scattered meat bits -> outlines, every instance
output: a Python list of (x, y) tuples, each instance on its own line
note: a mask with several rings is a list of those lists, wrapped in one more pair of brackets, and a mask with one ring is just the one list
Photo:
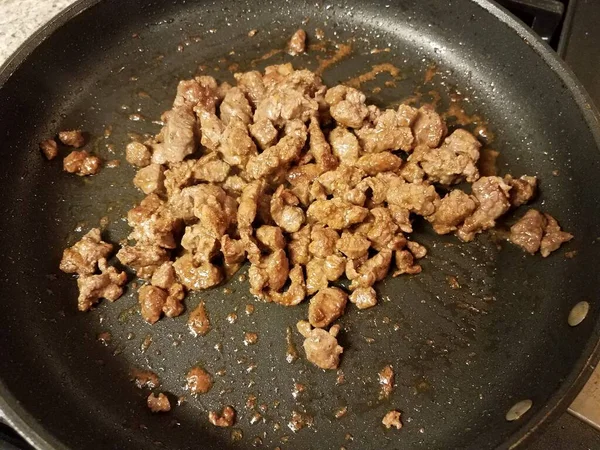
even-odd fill
[(336, 337), (339, 332), (339, 326), (335, 325), (330, 328), (329, 332), (319, 328), (312, 329), (310, 323), (301, 320), (297, 325), (297, 330), (306, 338), (303, 345), (308, 360), (322, 369), (335, 369), (338, 367), (341, 353), (343, 352), (343, 348), (338, 343)]
[(395, 410), (391, 410), (385, 415), (382, 420), (382, 424), (388, 429), (394, 427), (399, 430), (403, 425), (401, 421), (401, 413)]
[(529, 253), (534, 254), (539, 250), (543, 257), (547, 257), (552, 252), (558, 249), (562, 244), (571, 240), (574, 236), (562, 231), (556, 220), (551, 216), (547, 214), (543, 214), (534, 209), (529, 209), (521, 219), (511, 227), (509, 240), (513, 243), (519, 246)]
[(79, 176), (86, 176), (93, 175), (99, 172), (101, 164), (100, 158), (90, 155), (87, 151), (84, 150), (80, 151), (72, 151), (63, 161), (63, 168), (66, 172), (75, 174)]
[(47, 140), (43, 141), (39, 144), (40, 149), (47, 160), (53, 160), (58, 154), (58, 147), (56, 141), (52, 139)]
[(193, 367), (186, 376), (187, 387), (192, 394), (203, 394), (208, 392), (211, 388), (213, 384), (213, 380), (210, 374), (203, 369), (199, 367)]
[(376, 291), (371, 287), (359, 287), (351, 294), (349, 298), (350, 302), (356, 305), (360, 309), (366, 309), (377, 305), (377, 300)]
[(236, 413), (233, 407), (229, 406), (225, 406), (220, 414), (214, 411), (210, 411), (208, 417), (211, 424), (218, 427), (229, 427), (234, 425), (236, 416)]
[(292, 36), (288, 44), (288, 53), (293, 56), (304, 53), (306, 46), (306, 32), (302, 29), (298, 29)]
[(169, 412), (171, 409), (171, 405), (169, 400), (165, 394), (161, 393), (157, 396), (153, 393), (148, 396), (147, 401), (147, 405), (150, 410), (154, 413), (165, 412)]
[(61, 142), (66, 145), (77, 148), (83, 147), (85, 144), (85, 138), (81, 130), (74, 130), (70, 131), (61, 131), (58, 136)]

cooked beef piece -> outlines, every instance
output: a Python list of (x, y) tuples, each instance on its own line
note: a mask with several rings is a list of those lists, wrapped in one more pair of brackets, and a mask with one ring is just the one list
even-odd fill
[(179, 282), (184, 285), (187, 289), (192, 291), (203, 290), (213, 287), (221, 283), (224, 277), (222, 270), (217, 266), (209, 262), (204, 262), (195, 266), (191, 253), (186, 253), (174, 261), (174, 266)]
[(131, 164), (137, 167), (144, 167), (148, 166), (151, 162), (152, 156), (150, 149), (144, 144), (139, 142), (130, 142), (126, 147), (126, 160)]
[(278, 135), (278, 131), (277, 130), (269, 119), (263, 119), (259, 121), (254, 123), (249, 126), (249, 131), (251, 135), (256, 141), (261, 149), (264, 150), (272, 146), (276, 143)]
[(197, 367), (192, 367), (186, 376), (187, 387), (190, 392), (194, 395), (207, 393), (211, 388), (213, 384), (213, 379), (211, 375), (202, 368), (195, 366)]
[(427, 249), (423, 245), (418, 243), (414, 241), (407, 241), (405, 246), (409, 249), (416, 259), (420, 259), (424, 258), (427, 254)]
[(39, 143), (40, 149), (47, 160), (53, 160), (58, 154), (58, 147), (56, 141), (53, 139), (48, 139)]
[(541, 213), (534, 209), (529, 209), (521, 219), (510, 228), (510, 241), (519, 246), (531, 254), (535, 253), (539, 250), (547, 223), (546, 217)]
[(262, 256), (258, 264), (252, 264), (248, 272), (249, 281), (251, 286), (250, 291), (253, 295), (260, 297), (264, 297), (264, 291), (268, 289), (275, 291), (281, 290), (285, 284), (288, 277), (289, 263), (285, 251), (281, 249), (274, 251), (271, 255)]
[(273, 302), (286, 306), (293, 306), (297, 305), (303, 301), (306, 295), (306, 289), (302, 267), (298, 265), (293, 267), (289, 272), (289, 276), (291, 284), (285, 292), (281, 293), (271, 290), (266, 293), (267, 300)]
[(356, 131), (358, 137), (364, 151), (368, 153), (377, 153), (385, 151), (398, 150), (411, 151), (414, 143), (414, 137), (411, 128), (406, 124), (407, 120), (394, 110), (388, 109), (379, 116), (375, 121), (375, 126), (373, 127), (367, 125)]
[(165, 290), (151, 285), (145, 285), (140, 288), (138, 297), (141, 308), (141, 314), (145, 321), (151, 324), (153, 324), (159, 320), (163, 310), (168, 294)]
[(313, 258), (305, 265), (306, 273), (306, 290), (308, 295), (312, 295), (318, 291), (327, 288), (329, 283), (324, 269), (325, 261), (323, 258)]
[(413, 231), (412, 225), (410, 217), (410, 211), (407, 209), (397, 205), (389, 204), (388, 209), (394, 221), (404, 233), (412, 233)]
[(399, 227), (395, 222), (389, 210), (383, 207), (376, 207), (370, 210), (370, 214), (364, 222), (355, 228), (355, 232), (362, 234), (369, 239), (373, 248), (378, 251), (389, 247), (392, 242), (395, 238)]
[(261, 73), (257, 71), (250, 71), (243, 73), (236, 73), (234, 76), (237, 82), (237, 86), (245, 93), (255, 108), (264, 97), (266, 90)]
[(360, 145), (358, 140), (355, 135), (343, 127), (337, 127), (329, 134), (329, 142), (330, 142), (333, 154), (342, 163), (351, 166), (358, 160), (360, 151)]
[(312, 227), (311, 234), (311, 242), (309, 246), (309, 252), (316, 257), (325, 258), (328, 256), (333, 255), (336, 251), (336, 245), (340, 235), (334, 230), (330, 228), (327, 228), (321, 225), (316, 225)]
[[(326, 194), (341, 198), (345, 198), (354, 187), (358, 187), (362, 179), (366, 174), (360, 169), (351, 165), (341, 164), (337, 169), (330, 171), (324, 173), (318, 177), (318, 181), (324, 189)], [(368, 187), (363, 189), (364, 190), (368, 189)]]
[(69, 131), (63, 131), (59, 132), (59, 138), (62, 143), (68, 146), (79, 148), (85, 146), (85, 138), (81, 130), (73, 130)]
[(368, 209), (353, 205), (340, 199), (335, 198), (330, 200), (318, 200), (314, 202), (308, 207), (307, 216), (310, 221), (326, 225), (333, 229), (340, 230), (347, 228), (354, 224), (362, 222), (368, 214)]
[(476, 234), (495, 226), (496, 220), (502, 215), (507, 212), (510, 207), (509, 194), (511, 188), (501, 177), (482, 177), (472, 185), (472, 191), (479, 204), (477, 208), (472, 215), (466, 218), (462, 226), (459, 227), (457, 235), (462, 240), (467, 242), (473, 240)]
[(259, 179), (267, 177), (274, 174), (280, 169), (286, 169), (291, 163), (299, 158), (303, 146), (306, 140), (306, 133), (304, 136), (290, 135), (284, 136), (277, 144), (266, 149), (261, 154), (250, 157), (246, 166), (246, 172), (251, 179)]
[(288, 245), (288, 253), (290, 258), (290, 262), (294, 265), (306, 265), (310, 259), (309, 248), (311, 240), (310, 236), (312, 227), (310, 225), (306, 225), (298, 231), (291, 234), (291, 239)]
[(114, 267), (106, 265), (106, 261), (103, 257), (99, 262), (99, 267), (102, 273), (98, 275), (81, 274), (77, 280), (79, 290), (78, 307), (79, 311), (87, 311), (102, 298), (104, 298), (112, 302), (120, 298), (123, 293), (123, 286), (127, 281), (127, 275), (123, 272), (118, 272)]
[(395, 172), (402, 166), (402, 159), (395, 155), (389, 152), (380, 152), (382, 153), (367, 154), (359, 158), (355, 165), (369, 175), (373, 176), (381, 172)]
[(371, 287), (360, 287), (355, 289), (349, 297), (350, 302), (356, 305), (360, 309), (366, 309), (375, 306), (377, 303), (377, 298), (376, 291)]
[(156, 164), (174, 163), (182, 161), (185, 157), (194, 153), (196, 149), (196, 138), (195, 134), (196, 124), (196, 118), (192, 111), (184, 107), (179, 107), (168, 111), (163, 114), (163, 120), (165, 124), (152, 147), (153, 149), (152, 162)]
[(167, 290), (174, 284), (177, 282), (175, 271), (173, 270), (173, 262), (169, 261), (164, 263), (157, 269), (155, 271), (151, 279), (151, 284), (162, 289)]
[(85, 149), (81, 151), (72, 151), (63, 161), (63, 170), (69, 173), (74, 173), (79, 176), (85, 176), (97, 174), (100, 171), (101, 161), (99, 157), (90, 155)]
[(199, 108), (214, 113), (216, 108), (217, 103), (221, 97), (219, 93), (219, 89), (216, 80), (210, 76), (199, 76), (194, 79), (188, 80), (182, 80), (177, 87), (177, 94), (173, 104), (174, 108), (178, 108), (183, 107), (188, 109)]
[(388, 429), (394, 427), (397, 429), (401, 429), (403, 425), (401, 421), (401, 412), (393, 410), (387, 413), (382, 420), (382, 424)]
[(165, 179), (163, 166), (156, 164), (151, 164), (143, 168), (139, 169), (133, 181), (134, 185), (148, 195), (154, 193), (162, 193), (164, 190), (164, 181)]
[(400, 126), (410, 127), (413, 125), (419, 114), (419, 110), (409, 105), (401, 104), (398, 108), (397, 112), (400, 122)]
[(371, 287), (375, 282), (383, 280), (388, 273), (392, 258), (392, 250), (388, 249), (383, 249), (374, 256), (357, 267), (355, 261), (349, 259), (346, 269), (346, 275), (348, 279), (352, 281), (350, 287), (353, 290), (359, 287)]
[(163, 393), (159, 393), (158, 396), (152, 393), (148, 396), (147, 401), (147, 405), (150, 410), (154, 413), (163, 412), (168, 412), (172, 409), (169, 401), (167, 397)]
[(241, 240), (232, 239), (229, 235), (224, 235), (220, 241), (220, 249), (223, 255), (225, 264), (230, 265), (238, 264), (243, 262), (245, 258), (245, 249), (244, 242)]
[(413, 125), (413, 129), (417, 146), (418, 145), (425, 145), (431, 148), (435, 148), (438, 147), (442, 139), (447, 134), (447, 128), (444, 121), (431, 105), (424, 105), (418, 110), (418, 114)]
[(298, 29), (292, 36), (289, 42), (288, 41), (287, 51), (290, 55), (295, 56), (301, 54), (305, 52), (306, 42), (306, 32), (302, 29)]
[(541, 242), (540, 248), (540, 252), (543, 257), (548, 257), (550, 253), (556, 250), (564, 243), (569, 241), (573, 238), (572, 234), (562, 231), (557, 221), (551, 216), (545, 213), (544, 215), (547, 221), (547, 227), (546, 225), (544, 236)]
[(168, 291), (168, 295), (165, 302), (163, 306), (163, 311), (164, 315), (170, 318), (176, 317), (180, 315), (184, 312), (185, 308), (183, 304), (183, 300), (185, 299), (186, 293), (185, 289), (181, 283), (175, 283), (169, 287)]
[(427, 176), (429, 181), (442, 184), (449, 185), (463, 181), (474, 182), (479, 178), (479, 174), (477, 164), (480, 154), (479, 150), (481, 145), (473, 135), (467, 131), (462, 129), (457, 129), (447, 138), (439, 149), (433, 149), (422, 153), (418, 159), (422, 168)]
[(353, 233), (345, 230), (336, 244), (336, 248), (350, 259), (358, 259), (366, 256), (371, 245), (370, 240), (362, 234), (358, 233)]
[(211, 424), (215, 426), (222, 427), (229, 427), (234, 425), (235, 421), (236, 414), (234, 409), (230, 406), (225, 406), (220, 414), (214, 411), (209, 411), (208, 418)]
[(241, 235), (245, 234), (252, 235), (252, 226), (257, 214), (259, 199), (262, 196), (264, 188), (264, 182), (261, 180), (257, 181), (253, 181), (245, 186), (239, 199), (239, 204), (237, 214), (237, 223)]
[(366, 96), (361, 92), (354, 88), (342, 85), (338, 85), (328, 90), (325, 95), (325, 100), (330, 106), (330, 114), (338, 123), (346, 127), (353, 128), (360, 128), (363, 124), (364, 120), (369, 114), (368, 108), (365, 104)]
[(289, 233), (297, 232), (301, 227), (305, 220), (305, 214), (301, 207), (299, 207), (299, 200), (289, 191), (285, 190), (283, 185), (280, 185), (272, 197), (270, 204), (270, 213), (275, 223), (285, 231)]
[(535, 176), (522, 176), (516, 179), (510, 175), (506, 175), (504, 178), (505, 183), (511, 186), (510, 195), (510, 202), (513, 207), (517, 207), (527, 203), (536, 195), (537, 179)]
[[(200, 143), (210, 151), (217, 151), (224, 136), (225, 126), (221, 120), (213, 113), (203, 110), (195, 110), (199, 121), (199, 129), (201, 134)], [(228, 136), (231, 137), (231, 129)]]
[(324, 261), (323, 270), (328, 281), (335, 281), (341, 277), (345, 273), (346, 258), (338, 254), (332, 254), (334, 255), (327, 256)]
[(343, 290), (333, 287), (329, 288), (321, 289), (310, 301), (308, 313), (308, 320), (313, 327), (321, 328), (325, 328), (342, 315), (346, 306), (348, 296)]
[(150, 194), (137, 206), (128, 212), (127, 219), (129, 226), (133, 228), (132, 232), (128, 237), (129, 239), (136, 240), (138, 244), (157, 245), (161, 247), (171, 249), (176, 247), (175, 237), (180, 235), (181, 222), (177, 217), (173, 216), (172, 211), (156, 194)]
[(197, 181), (213, 183), (221, 183), (226, 180), (230, 172), (231, 168), (229, 164), (219, 158), (218, 154), (214, 153), (211, 153), (200, 158), (191, 166), (193, 179)]
[(268, 225), (264, 225), (256, 229), (256, 237), (259, 243), (266, 249), (271, 251), (275, 251), (281, 249), (285, 249), (286, 244), (286, 240), (280, 227), (272, 226)]
[(329, 333), (323, 329), (319, 328), (311, 329), (311, 324), (305, 321), (300, 321), (297, 325), (297, 329), (305, 338), (303, 346), (308, 360), (317, 366), (323, 369), (335, 369), (338, 367), (341, 353), (343, 352), (343, 348), (338, 343), (336, 337), (339, 332), (339, 326), (335, 325), (330, 328)]
[(395, 261), (397, 269), (393, 275), (394, 277), (398, 276), (402, 274), (407, 274), (414, 275), (420, 273), (422, 270), (421, 266), (415, 263), (415, 258), (413, 254), (408, 250), (397, 250), (395, 253)]
[(427, 216), (435, 212), (435, 203), (440, 199), (433, 185), (407, 183), (401, 178), (394, 176), (387, 179), (387, 186), (386, 199), (389, 204), (395, 205), (420, 215)]
[(109, 243), (102, 241), (101, 236), (100, 228), (93, 228), (76, 243), (71, 247), (64, 250), (60, 264), (60, 270), (66, 273), (76, 273), (82, 275), (89, 275), (95, 273), (98, 262), (103, 258), (107, 258), (113, 249), (113, 245)]
[(332, 170), (338, 167), (339, 162), (335, 155), (332, 153), (332, 149), (321, 129), (318, 120), (314, 117), (312, 117), (308, 128), (310, 137), (309, 148), (310, 153), (314, 158), (321, 173)]
[(225, 125), (229, 123), (232, 117), (236, 117), (245, 124), (251, 124), (253, 113), (250, 104), (243, 91), (238, 87), (233, 87), (226, 94), (220, 106), (220, 118)]
[(210, 320), (203, 301), (201, 300), (196, 309), (195, 309), (190, 313), (187, 324), (189, 328), (191, 333), (195, 336), (204, 336), (210, 331), (211, 327)]
[(456, 230), (459, 225), (476, 210), (478, 203), (475, 198), (458, 189), (455, 189), (450, 192), (436, 204), (436, 210), (434, 214), (427, 217), (427, 220), (432, 223), (434, 231), (439, 234), (446, 234)]
[(117, 254), (117, 257), (122, 264), (127, 265), (134, 269), (138, 277), (145, 279), (150, 279), (156, 269), (158, 269), (164, 262), (169, 261), (169, 252), (165, 249), (155, 244), (150, 244), (138, 243), (133, 246), (123, 246)]

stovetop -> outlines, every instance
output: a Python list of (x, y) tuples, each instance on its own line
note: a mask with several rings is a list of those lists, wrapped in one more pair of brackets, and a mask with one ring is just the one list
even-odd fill
[[(496, 2), (511, 12), (533, 30), (556, 51), (568, 64), (588, 91), (596, 105), (600, 106), (600, 0), (496, 0)], [(548, 427), (528, 448), (532, 450), (587, 450), (600, 449), (600, 365), (588, 383), (566, 413)], [(0, 450), (27, 450), (31, 449), (16, 433), (0, 421)]]

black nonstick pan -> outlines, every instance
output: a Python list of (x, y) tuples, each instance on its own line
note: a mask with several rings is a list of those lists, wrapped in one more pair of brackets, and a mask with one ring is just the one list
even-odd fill
[[(223, 1), (81, 0), (47, 25), (13, 56), (0, 72), (0, 186), (1, 190), (0, 241), (0, 408), (6, 420), (38, 449), (226, 449), (230, 448), (335, 449), (466, 449), (509, 448), (526, 443), (548, 420), (564, 411), (591, 372), (599, 357), (600, 307), (596, 299), (600, 290), (600, 186), (600, 129), (597, 116), (584, 91), (551, 50), (499, 8), (483, 0), (273, 1), (269, 2)], [(436, 237), (425, 224), (418, 227), (418, 240), (430, 248), (421, 275), (384, 280), (377, 287), (383, 302), (368, 311), (350, 310), (342, 319), (343, 383), (336, 383), (341, 373), (320, 371), (303, 358), (287, 363), (286, 329), (306, 316), (306, 304), (291, 309), (255, 301), (247, 292), (247, 284), (236, 277), (225, 286), (187, 297), (188, 311), (204, 299), (214, 327), (205, 337), (191, 337), (185, 325), (186, 315), (148, 326), (139, 315), (134, 288), (114, 304), (103, 303), (89, 313), (77, 313), (75, 280), (57, 270), (63, 248), (103, 221), (107, 240), (117, 243), (128, 234), (123, 215), (143, 196), (132, 187), (133, 169), (124, 162), (124, 147), (131, 133), (156, 133), (160, 126), (152, 122), (170, 105), (178, 80), (202, 71), (231, 82), (233, 71), (260, 67), (291, 60), (296, 67), (324, 68), (323, 77), (330, 86), (369, 71), (374, 64), (391, 63), (401, 70), (394, 80), (385, 73), (362, 86), (370, 101), (382, 106), (410, 99), (421, 103), (435, 101), (442, 112), (458, 97), (473, 129), (484, 126), (482, 142), (499, 152), (498, 172), (539, 176), (542, 191), (533, 206), (553, 214), (575, 239), (548, 258), (529, 256), (491, 232), (466, 245), (453, 237)], [(82, 128), (89, 133), (88, 149), (108, 160), (119, 159), (124, 163), (85, 180), (62, 172), (61, 159), (44, 161), (37, 143), (65, 129)], [(135, 368), (150, 368), (161, 377), (161, 390), (186, 401), (166, 415), (151, 415), (144, 403), (148, 393), (136, 388), (128, 375)], [(215, 375), (215, 387), (207, 394), (193, 399), (184, 389), (184, 373), (198, 362)], [(279, 51), (298, 27), (306, 29), (313, 47), (307, 54), (293, 58)], [(229, 403), (235, 407), (239, 416), (234, 428), (218, 429), (207, 421), (207, 412)], [(395, 367), (397, 384), (390, 400), (380, 400), (377, 374), (387, 363)], [(403, 430), (384, 430), (380, 419), (391, 409), (403, 411)], [(570, 310), (582, 301), (590, 304), (587, 316), (578, 326), (568, 325)], [(295, 432), (288, 426), (295, 411), (314, 418), (312, 425)], [(257, 345), (243, 346), (246, 330), (259, 334)], [(301, 337), (293, 330), (291, 339), (301, 353)], [(315, 29), (323, 29), (326, 41), (316, 41)], [(334, 414), (344, 406), (349, 412), (339, 419)], [(248, 303), (256, 306), (253, 315), (245, 314)], [(503, 226), (523, 213), (519, 209)], [(236, 312), (235, 324), (225, 318)]]

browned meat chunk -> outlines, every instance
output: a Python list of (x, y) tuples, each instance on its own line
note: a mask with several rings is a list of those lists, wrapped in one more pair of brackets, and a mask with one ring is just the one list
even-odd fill
[(476, 210), (478, 203), (475, 198), (458, 189), (454, 189), (438, 202), (435, 213), (427, 218), (433, 225), (434, 231), (439, 234), (446, 234), (456, 230), (459, 225)]
[(427, 250), (425, 246), (414, 241), (407, 241), (405, 246), (409, 249), (416, 259), (420, 259), (424, 258), (427, 254)]
[(367, 154), (359, 158), (355, 165), (362, 170), (368, 175), (375, 175), (381, 172), (388, 172), (386, 171), (395, 172), (402, 166), (402, 159), (389, 152), (380, 152), (382, 153)]
[[(335, 196), (336, 197), (344, 198), (348, 195), (350, 190), (358, 186), (365, 174), (362, 170), (350, 165), (342, 164), (335, 170), (326, 172), (319, 176), (318, 181), (324, 189), (326, 194)], [(368, 185), (365, 189), (364, 190), (368, 189)]]
[(270, 204), (270, 213), (275, 223), (285, 231), (289, 233), (297, 232), (301, 227), (305, 220), (305, 214), (301, 207), (297, 206), (299, 204), (299, 200), (290, 192), (284, 189), (283, 185), (280, 185), (272, 197)]
[(378, 251), (390, 247), (396, 236), (399, 227), (395, 222), (389, 210), (383, 207), (378, 207), (371, 209), (370, 214), (366, 221), (356, 227), (355, 231), (362, 234), (369, 239), (373, 248)]
[(537, 183), (537, 178), (533, 176), (522, 176), (517, 179), (514, 178), (510, 175), (506, 175), (503, 180), (511, 187), (510, 194), (510, 202), (513, 207), (517, 207), (526, 204), (533, 198), (536, 193)]
[(246, 165), (251, 158), (255, 158), (257, 154), (256, 146), (248, 133), (247, 127), (245, 123), (237, 117), (232, 117), (223, 134), (220, 147), (218, 149), (222, 154), (224, 159), (228, 164), (242, 168)]
[(287, 50), (290, 55), (295, 56), (304, 53), (306, 45), (306, 34), (304, 30), (298, 29), (292, 36), (288, 43)]
[(163, 313), (168, 317), (173, 318), (178, 316), (182, 314), (185, 308), (182, 302), (185, 299), (186, 293), (184, 286), (178, 283), (174, 283), (168, 290), (168, 295), (166, 299), (165, 303), (163, 307)]
[(306, 288), (307, 294), (311, 295), (320, 290), (328, 288), (328, 281), (325, 271), (325, 260), (322, 258), (312, 258), (306, 265)]
[(229, 427), (234, 425), (235, 421), (236, 414), (234, 409), (230, 406), (225, 406), (220, 414), (214, 411), (210, 411), (208, 415), (209, 420), (212, 425), (219, 427)]
[(213, 384), (213, 379), (211, 375), (202, 368), (196, 366), (190, 369), (186, 376), (187, 388), (193, 395), (207, 393), (211, 388)]
[(336, 244), (336, 248), (350, 259), (359, 259), (367, 255), (371, 244), (370, 240), (360, 233), (355, 233), (344, 231)]
[(180, 108), (175, 108), (164, 113), (163, 118), (165, 124), (156, 140), (158, 142), (152, 145), (153, 149), (152, 162), (156, 164), (160, 164), (181, 162), (187, 156), (195, 152), (196, 148), (196, 137), (195, 132), (196, 126), (196, 118), (190, 109), (182, 107)]
[[(201, 133), (200, 144), (212, 151), (216, 151), (219, 147), (225, 130), (225, 126), (221, 120), (213, 113), (203, 110), (196, 111), (198, 116), (200, 133)], [(230, 130), (228, 137), (232, 134)]]
[(435, 148), (438, 147), (442, 139), (447, 134), (447, 128), (444, 121), (431, 105), (423, 105), (418, 111), (418, 115), (413, 125), (414, 134), (417, 145), (425, 145), (431, 148)]
[(320, 225), (314, 225), (311, 231), (311, 242), (309, 246), (309, 252), (313, 255), (320, 258), (326, 258), (326, 257), (334, 254), (336, 250), (336, 245), (339, 238), (338, 232), (330, 228), (326, 228)]
[(131, 246), (123, 246), (116, 256), (122, 264), (130, 266), (135, 270), (138, 277), (146, 279), (149, 279), (157, 268), (165, 262), (169, 260), (169, 254), (167, 250), (155, 244), (138, 244)]
[(95, 273), (97, 265), (100, 259), (107, 258), (113, 249), (113, 245), (109, 243), (102, 241), (101, 236), (100, 229), (94, 227), (76, 243), (71, 247), (64, 250), (60, 266), (60, 270), (66, 273), (77, 273), (81, 275), (89, 275)]
[(353, 165), (358, 159), (360, 151), (360, 146), (357, 137), (345, 128), (341, 127), (337, 127), (329, 134), (329, 139), (333, 153), (342, 164)]
[(368, 108), (365, 104), (366, 96), (361, 92), (356, 89), (342, 85), (338, 85), (328, 90), (325, 95), (325, 100), (330, 106), (330, 114), (338, 123), (346, 127), (355, 128), (360, 128), (363, 124), (364, 120), (369, 114)]
[(293, 306), (297, 305), (303, 301), (306, 295), (306, 289), (302, 267), (300, 266), (293, 266), (289, 273), (289, 276), (291, 283), (287, 291), (281, 293), (274, 291), (269, 291), (265, 294), (268, 300), (285, 306)]
[(326, 225), (336, 230), (342, 230), (354, 224), (362, 222), (368, 214), (368, 209), (353, 205), (340, 199), (335, 198), (331, 200), (317, 200), (310, 205), (307, 211), (307, 216), (309, 220)]
[(142, 143), (138, 142), (130, 142), (126, 147), (126, 160), (131, 164), (137, 167), (146, 167), (151, 163), (152, 155), (150, 151), (146, 145)]
[[(339, 163), (324, 135), (320, 127), (317, 118), (312, 117), (308, 128), (310, 136), (309, 150), (314, 158), (321, 173), (335, 169)], [(338, 151), (342, 151), (339, 148)]]
[(573, 238), (572, 234), (562, 231), (557, 221), (553, 217), (548, 214), (544, 214), (547, 221), (544, 236), (541, 242), (540, 248), (540, 252), (543, 257), (548, 257), (550, 253), (556, 250), (564, 243), (569, 241)]
[(164, 182), (165, 178), (164, 173), (164, 169), (161, 165), (155, 164), (151, 164), (139, 170), (133, 180), (134, 185), (144, 192), (145, 194), (160, 193), (164, 191)]
[(123, 272), (119, 272), (113, 267), (106, 266), (106, 259), (99, 260), (99, 266), (102, 273), (98, 275), (81, 274), (77, 280), (79, 290), (78, 307), (79, 311), (87, 311), (102, 298), (104, 298), (112, 302), (117, 300), (123, 294), (123, 290), (122, 286), (127, 282), (127, 275)]
[(187, 289), (192, 291), (203, 290), (213, 287), (221, 283), (224, 277), (221, 269), (217, 266), (209, 262), (205, 262), (198, 265), (193, 264), (192, 254), (186, 253), (174, 262), (174, 268), (180, 283), (184, 285)]
[(173, 268), (173, 263), (169, 261), (163, 264), (156, 270), (152, 276), (151, 280), (151, 284), (162, 289), (168, 290), (172, 285), (176, 283), (176, 276), (175, 272)]
[(303, 146), (306, 140), (306, 135), (302, 136), (292, 135), (286, 135), (275, 145), (268, 148), (258, 155), (250, 158), (246, 167), (247, 174), (253, 179), (260, 179), (271, 175), (280, 169), (285, 169), (291, 163), (299, 158)]
[(310, 259), (309, 248), (311, 240), (310, 236), (311, 234), (311, 225), (306, 225), (298, 231), (294, 233), (291, 233), (291, 240), (288, 245), (288, 250), (290, 261), (293, 265), (306, 265)]
[(93, 175), (99, 172), (101, 164), (100, 157), (90, 155), (87, 151), (84, 150), (80, 151), (72, 151), (63, 161), (63, 170), (69, 173), (74, 173), (79, 176), (84, 176)]
[(258, 264), (252, 264), (248, 272), (248, 275), (251, 287), (250, 292), (259, 297), (264, 297), (264, 291), (268, 289), (275, 291), (281, 290), (285, 284), (288, 277), (289, 263), (286, 254), (284, 250), (279, 249), (269, 255), (261, 257)]
[(400, 411), (392, 410), (387, 413), (382, 420), (382, 424), (388, 429), (394, 427), (398, 430), (402, 428), (401, 415)]
[(151, 324), (153, 324), (159, 320), (162, 314), (164, 305), (165, 305), (168, 294), (165, 290), (151, 285), (143, 285), (139, 291), (139, 301), (141, 308), (141, 314), (145, 321)]
[(58, 154), (58, 147), (56, 141), (53, 139), (49, 139), (41, 142), (39, 144), (40, 149), (44, 156), (48, 160), (53, 160)]
[(343, 348), (338, 343), (336, 337), (339, 332), (339, 327), (335, 324), (328, 332), (320, 328), (311, 329), (311, 325), (305, 321), (300, 321), (297, 325), (297, 329), (305, 338), (303, 346), (308, 360), (317, 366), (323, 369), (335, 369), (338, 367), (341, 353), (343, 352)]
[(310, 301), (308, 313), (308, 320), (313, 327), (320, 328), (325, 328), (342, 315), (345, 309), (348, 297), (346, 293), (340, 289), (335, 288), (326, 288), (319, 291)]
[(355, 289), (352, 293), (349, 298), (350, 302), (356, 305), (360, 309), (366, 309), (375, 306), (377, 303), (377, 298), (376, 291), (371, 287), (360, 287)]
[(212, 153), (199, 158), (192, 166), (191, 165), (193, 180), (212, 183), (223, 183), (227, 178), (231, 168), (229, 164), (219, 158), (218, 154)]
[(414, 275), (419, 273), (422, 271), (422, 267), (414, 262), (415, 256), (408, 250), (397, 250), (395, 253), (395, 260), (397, 268), (393, 275), (394, 277), (398, 276), (402, 274), (407, 274)]
[(472, 185), (472, 191), (479, 204), (477, 208), (473, 214), (465, 219), (463, 225), (459, 227), (457, 236), (464, 241), (469, 241), (473, 240), (476, 234), (495, 226), (496, 220), (510, 209), (509, 192), (511, 187), (505, 183), (503, 179), (499, 177), (482, 177)]
[(63, 131), (59, 132), (59, 138), (62, 143), (68, 146), (79, 148), (85, 146), (85, 138), (81, 130), (74, 130), (70, 131)]
[(385, 249), (380, 251), (374, 256), (366, 261), (357, 268), (355, 262), (350, 259), (346, 268), (346, 276), (352, 281), (350, 288), (353, 290), (359, 287), (371, 287), (375, 282), (383, 280), (388, 273), (392, 257), (392, 250)]
[(345, 271), (346, 262), (346, 258), (342, 256), (337, 254), (333, 254), (325, 258), (323, 267), (323, 271), (328, 281), (335, 281), (343, 275)]
[(256, 230), (256, 237), (259, 243), (266, 249), (271, 251), (275, 251), (280, 249), (284, 249), (286, 245), (286, 240), (281, 229), (281, 228), (275, 226), (263, 225)]
[(189, 316), (187, 324), (190, 331), (194, 336), (204, 336), (210, 331), (211, 327), (210, 320), (203, 301), (200, 301), (196, 309), (191, 312)]
[(154, 413), (163, 412), (170, 412), (171, 408), (170, 402), (166, 395), (160, 392), (157, 396), (153, 393), (148, 396), (147, 401), (147, 405), (150, 410)]
[(252, 235), (252, 225), (256, 217), (258, 208), (259, 199), (263, 193), (264, 185), (263, 181), (255, 181), (246, 185), (243, 190), (239, 200), (239, 205), (237, 213), (237, 220), (238, 228), (241, 234), (247, 233), (245, 234)]
[(363, 149), (366, 153), (376, 153), (400, 149), (406, 151), (412, 150), (414, 141), (414, 137), (410, 127), (406, 124), (407, 120), (394, 110), (388, 109), (379, 116), (375, 121), (375, 128), (367, 126), (356, 131)]
[(199, 76), (194, 79), (188, 80), (181, 80), (177, 88), (177, 94), (173, 106), (176, 108), (184, 107), (188, 109), (197, 108), (214, 113), (216, 104), (220, 97), (217, 82), (213, 77), (207, 76)]
[(521, 219), (511, 227), (510, 240), (513, 243), (521, 247), (530, 254), (536, 253), (540, 248), (545, 229), (547, 225), (547, 221), (543, 214), (534, 209), (530, 209)]
[(458, 129), (447, 138), (439, 149), (433, 149), (429, 151), (423, 152), (419, 159), (420, 164), (430, 181), (448, 185), (456, 183), (465, 180), (469, 182), (474, 182), (479, 178), (479, 174), (477, 164), (480, 154), (479, 150), (481, 145), (473, 135), (467, 131), (462, 129)]
[(128, 238), (136, 240), (138, 244), (158, 245), (158, 246), (171, 249), (176, 247), (175, 235), (179, 235), (181, 224), (179, 220), (171, 214), (171, 210), (167, 208), (162, 200), (155, 194), (151, 194), (144, 199), (140, 204), (128, 212), (127, 218), (129, 226), (134, 229)]
[(245, 92), (252, 104), (256, 107), (263, 98), (266, 92), (266, 90), (261, 73), (257, 71), (251, 71), (243, 73), (236, 73), (234, 76), (237, 82), (237, 86), (243, 91)]
[(229, 123), (232, 117), (236, 117), (245, 124), (248, 124), (252, 122), (252, 108), (243, 91), (237, 87), (233, 87), (226, 94), (220, 106), (220, 117), (225, 126)]
[(435, 212), (435, 203), (440, 199), (433, 185), (406, 183), (400, 178), (396, 177), (389, 180), (386, 198), (387, 202), (423, 216), (428, 216)]
[(278, 131), (273, 125), (271, 121), (267, 119), (263, 119), (254, 123), (249, 126), (249, 131), (252, 136), (256, 141), (261, 149), (264, 150), (272, 146), (276, 143), (278, 135)]

